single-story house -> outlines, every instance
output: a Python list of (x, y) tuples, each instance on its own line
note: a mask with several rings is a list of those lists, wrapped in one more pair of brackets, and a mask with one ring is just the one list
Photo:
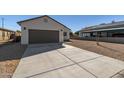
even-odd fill
[(87, 27), (82, 29), (79, 31), (79, 35), (80, 39), (91, 40), (95, 40), (99, 41), (97, 40), (107, 42), (121, 43), (124, 43), (124, 21), (116, 22), (112, 21), (111, 23), (107, 23), (107, 24), (104, 23), (99, 25)]
[(21, 37), (21, 44), (26, 44), (41, 43), (55, 43), (64, 42), (64, 40), (68, 40), (70, 39), (70, 35), (71, 29), (70, 29), (66, 26), (57, 21), (50, 17), (46, 15), (44, 16), (42, 16), (26, 20), (18, 22), (17, 22), (21, 27), (21, 32), (22, 30)]
[(105, 24), (105, 23), (99, 25), (87, 27), (80, 30), (79, 33), (79, 37), (96, 37), (98, 35), (100, 37), (124, 37), (124, 21), (116, 22), (112, 21), (112, 23)]
[(12, 38), (12, 34), (13, 35), (16, 33), (13, 31), (8, 29), (2, 28), (0, 28), (0, 41), (7, 40), (8, 40)]

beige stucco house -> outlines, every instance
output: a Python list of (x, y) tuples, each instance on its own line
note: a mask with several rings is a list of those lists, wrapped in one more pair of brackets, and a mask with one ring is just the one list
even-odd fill
[(70, 38), (70, 33), (71, 29), (70, 29), (64, 25), (50, 17), (46, 15), (44, 16), (42, 16), (26, 20), (18, 22), (17, 22), (21, 27), (22, 35), (21, 40), (21, 44), (25, 44), (40, 43), (55, 43), (64, 42), (64, 40), (69, 40)]
[(0, 41), (7, 40), (11, 39), (11, 37), (15, 32), (11, 30), (3, 28), (0, 28)]

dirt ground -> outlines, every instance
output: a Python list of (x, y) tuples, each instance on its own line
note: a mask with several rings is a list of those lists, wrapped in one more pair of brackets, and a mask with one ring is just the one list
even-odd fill
[(124, 61), (124, 44), (111, 43), (103, 42), (99, 42), (99, 47), (96, 43), (96, 41), (91, 41), (81, 40), (71, 39), (71, 42), (67, 42), (67, 44), (78, 47), (79, 48), (94, 52), (100, 54), (110, 57), (118, 59)]
[[(25, 50), (26, 50), (27, 46), (23, 46), (19, 44), (21, 43), (0, 43), (0, 78), (3, 78), (12, 77), (13, 73), (15, 70), (22, 56), (23, 55)], [(95, 52), (99, 54), (100, 54), (114, 58), (124, 61), (124, 44), (109, 43), (105, 42), (101, 42), (99, 43), (100, 45), (98, 46), (95, 41), (78, 40), (71, 39), (71, 42), (67, 42), (67, 44), (81, 48), (89, 51)]]
[(12, 77), (13, 74), (21, 58), (23, 54), (26, 49), (27, 46), (23, 46), (19, 44), (21, 43), (0, 43), (0, 78), (5, 78)]

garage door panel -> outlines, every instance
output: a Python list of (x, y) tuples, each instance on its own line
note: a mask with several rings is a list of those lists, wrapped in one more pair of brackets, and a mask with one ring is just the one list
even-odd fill
[(58, 43), (59, 41), (59, 31), (55, 31), (45, 30), (29, 30), (29, 43)]

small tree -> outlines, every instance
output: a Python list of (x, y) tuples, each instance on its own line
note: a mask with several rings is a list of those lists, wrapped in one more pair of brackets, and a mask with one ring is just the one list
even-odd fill
[(79, 31), (78, 31), (74, 33), (77, 35), (79, 35)]
[(21, 34), (21, 31), (20, 30), (16, 30), (16, 32), (20, 32)]

